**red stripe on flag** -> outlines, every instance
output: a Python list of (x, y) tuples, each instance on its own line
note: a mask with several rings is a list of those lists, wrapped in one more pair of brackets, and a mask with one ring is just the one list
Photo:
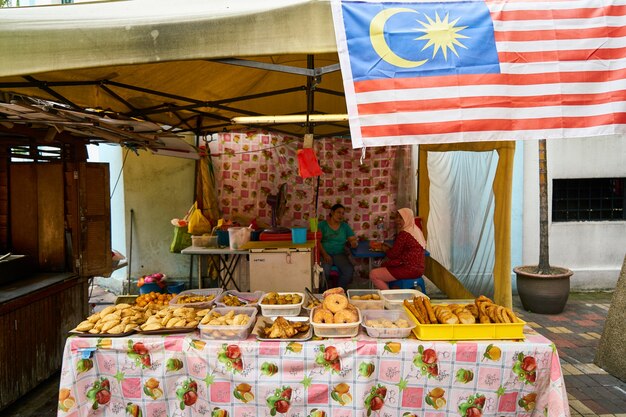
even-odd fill
[(453, 76), (443, 76), (385, 79), (379, 79), (354, 82), (356, 93), (361, 93), (390, 90), (457, 86), (492, 85), (530, 85), (564, 83), (575, 83), (582, 82), (586, 83), (599, 82), (605, 82), (626, 79), (626, 69), (611, 71), (591, 71), (524, 74), (468, 74)]
[[(497, 10), (491, 11), (492, 20), (503, 21), (546, 20), (575, 19), (585, 19), (606, 16), (615, 16), (617, 17), (626, 15), (626, 6), (620, 6), (612, 5), (610, 6), (594, 8), (592, 7), (586, 8), (529, 10), (513, 10), (509, 11)], [(544, 6), (540, 2), (537, 7)]]
[(615, 38), (626, 37), (626, 26), (622, 27), (605, 27), (597, 28), (575, 29), (536, 30), (532, 31), (495, 31), (494, 34), (496, 42), (513, 41), (532, 41), (555, 40), (573, 40), (597, 38)]
[(623, 101), (626, 96), (626, 90), (618, 90), (610, 93), (586, 94), (569, 94), (537, 95), (520, 97), (516, 96), (491, 96), (469, 97), (458, 97), (446, 99), (424, 99), (389, 102), (371, 103), (358, 105), (358, 111), (360, 115), (369, 115), (408, 112), (434, 111), (454, 109), (491, 108), (527, 108), (557, 106), (570, 106), (597, 105)]
[(370, 138), (392, 136), (430, 135), (463, 132), (483, 132), (487, 133), (491, 131), (530, 131), (534, 130), (583, 128), (617, 124), (626, 124), (626, 113), (622, 112), (585, 117), (562, 117), (527, 119), (489, 119), (426, 123), (400, 124), (361, 127), (362, 138)]
[(523, 52), (519, 51), (513, 52), (498, 52), (499, 59), (501, 63), (522, 63), (539, 62), (572, 61), (614, 60), (617, 59), (622, 59), (626, 57), (626, 48), (607, 48), (605, 49), (598, 49), (592, 50), (588, 49), (578, 50), (567, 50), (528, 52)]

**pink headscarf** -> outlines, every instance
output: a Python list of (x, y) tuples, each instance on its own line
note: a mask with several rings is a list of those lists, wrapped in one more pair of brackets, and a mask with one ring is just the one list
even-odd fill
[(419, 228), (415, 223), (414, 215), (412, 210), (408, 208), (402, 208), (398, 210), (398, 212), (402, 218), (404, 224), (402, 230), (412, 235), (425, 250), (426, 247), (426, 240), (422, 232)]

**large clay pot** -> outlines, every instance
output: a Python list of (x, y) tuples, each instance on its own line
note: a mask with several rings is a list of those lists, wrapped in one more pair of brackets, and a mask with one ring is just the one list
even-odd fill
[(570, 277), (574, 274), (570, 269), (559, 267), (552, 267), (552, 274), (546, 275), (535, 273), (537, 266), (521, 266), (514, 268), (517, 279), (517, 288), (520, 299), (525, 310), (541, 314), (560, 314), (564, 309), (569, 295), (570, 285)]

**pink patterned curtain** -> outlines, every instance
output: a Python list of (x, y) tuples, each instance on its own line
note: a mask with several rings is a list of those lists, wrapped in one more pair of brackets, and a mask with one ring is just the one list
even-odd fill
[[(391, 238), (394, 232), (391, 216), (399, 200), (406, 205), (407, 195), (415, 195), (405, 188), (411, 175), (411, 147), (384, 147), (368, 148), (363, 163), (359, 163), (361, 149), (352, 149), (350, 139), (332, 138), (315, 139), (314, 149), (323, 173), (320, 180), (318, 213), (315, 209), (316, 178), (302, 179), (298, 174), (296, 151), (302, 147), (303, 139), (260, 132), (220, 134), (217, 142), (211, 145), (216, 177), (220, 209), (224, 217), (238, 220), (244, 224), (255, 218), (261, 223), (270, 224), (271, 210), (266, 202), (267, 194), (277, 194), (280, 184), (287, 183), (287, 211), (280, 221), (280, 225), (288, 227), (308, 227), (308, 218), (314, 216), (324, 220), (333, 204), (340, 203), (346, 207), (346, 219), (360, 238), (371, 239), (378, 237), (373, 221), (379, 216), (384, 216), (386, 223), (385, 238)], [(401, 191), (398, 184), (403, 184)]]

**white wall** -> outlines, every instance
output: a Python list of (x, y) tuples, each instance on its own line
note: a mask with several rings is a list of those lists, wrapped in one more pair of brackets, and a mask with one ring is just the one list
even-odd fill
[[(626, 221), (607, 221), (605, 222), (578, 222), (550, 223), (549, 227), (550, 261), (551, 265), (568, 267), (574, 271), (571, 283), (574, 290), (614, 288), (626, 250)], [(548, 179), (548, 199), (550, 214), (552, 207), (552, 178), (577, 178), (626, 177), (626, 136), (599, 138), (556, 139), (547, 141)], [(537, 264), (539, 253), (539, 196), (538, 173), (538, 141), (526, 141), (524, 148), (523, 258), (523, 264)]]
[(132, 227), (132, 256), (131, 275), (135, 280), (142, 275), (157, 272), (165, 273), (172, 280), (187, 281), (190, 269), (190, 256), (170, 253), (169, 249), (173, 236), (173, 227), (170, 222), (172, 218), (182, 218), (193, 202), (195, 160), (163, 156), (155, 156), (145, 151), (141, 151), (138, 156), (131, 152), (128, 157), (124, 169), (124, 187), (126, 214), (126, 227), (128, 239), (130, 239), (130, 210), (134, 210), (134, 221)]

